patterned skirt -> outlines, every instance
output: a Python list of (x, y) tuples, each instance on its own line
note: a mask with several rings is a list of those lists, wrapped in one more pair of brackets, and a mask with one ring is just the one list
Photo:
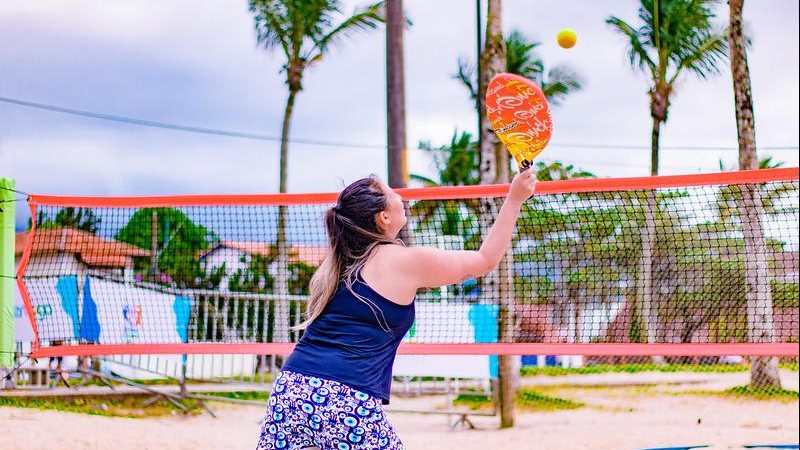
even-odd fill
[(302, 449), (310, 447), (318, 447), (323, 450), (374, 449), (400, 450), (404, 448), (385, 415), (379, 399), (335, 381), (282, 370), (276, 380), (270, 396), (267, 411), (261, 430), (257, 450), (274, 449)]

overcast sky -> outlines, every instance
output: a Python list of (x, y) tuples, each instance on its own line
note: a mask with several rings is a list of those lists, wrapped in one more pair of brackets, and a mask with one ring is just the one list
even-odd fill
[[(0, 7), (0, 97), (154, 121), (279, 136), (286, 94), (280, 69), (283, 55), (258, 48), (246, 1), (1, 0)], [(278, 143), (198, 134), (124, 124), (27, 108), (0, 102), (0, 176), (13, 177), (22, 191), (53, 194), (122, 195), (194, 193), (252, 193), (277, 191)], [(566, 161), (605, 177), (648, 175), (651, 122), (648, 111), (647, 78), (629, 68), (623, 40), (604, 23), (611, 14), (636, 24), (637, 1), (554, 1), (504, 0), (504, 29), (517, 29), (542, 43), (539, 50), (547, 65), (566, 64), (584, 78), (586, 87), (554, 109), (555, 135), (541, 159)], [(290, 146), (289, 189), (293, 192), (338, 190), (343, 183), (370, 173), (386, 176), (385, 34), (382, 28), (341, 44), (307, 75), (296, 104), (292, 138), (359, 144), (363, 147), (294, 144)], [(465, 90), (452, 78), (459, 56), (475, 59), (475, 2), (470, 0), (404, 0), (413, 25), (406, 33), (407, 134), (411, 172), (432, 175), (431, 163), (417, 147), (421, 139), (440, 145), (447, 143), (455, 129), (475, 131), (475, 112)], [(760, 156), (769, 155), (792, 166), (798, 165), (798, 2), (794, 0), (750, 0), (744, 14), (753, 43), (749, 53), (759, 147), (793, 147), (787, 150), (760, 150)], [(678, 82), (668, 122), (662, 133), (662, 174), (716, 171), (721, 157), (729, 168), (736, 165), (736, 133), (730, 74), (727, 70), (707, 82), (687, 76)], [(555, 45), (555, 33), (564, 26), (578, 30), (578, 46), (566, 51)], [(716, 9), (720, 27), (727, 23), (727, 4)], [(580, 145), (639, 147), (613, 150)], [(688, 150), (684, 147), (720, 147), (725, 149)], [(360, 2), (345, 2), (347, 13)]]

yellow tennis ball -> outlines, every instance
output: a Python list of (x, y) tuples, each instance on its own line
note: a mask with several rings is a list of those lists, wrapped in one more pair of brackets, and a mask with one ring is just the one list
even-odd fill
[(575, 31), (568, 28), (560, 30), (557, 36), (557, 42), (560, 47), (567, 49), (572, 48), (576, 44), (577, 40), (577, 36)]

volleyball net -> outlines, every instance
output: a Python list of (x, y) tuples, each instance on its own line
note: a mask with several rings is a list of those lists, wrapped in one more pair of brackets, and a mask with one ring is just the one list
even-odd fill
[[(653, 356), (708, 358), (775, 356), (796, 362), (798, 354), (798, 168), (695, 175), (539, 182), (536, 194), (524, 204), (508, 254), (500, 267), (487, 276), (444, 287), (420, 290), (416, 303), (416, 320), (400, 348), (400, 354), (545, 355), (579, 355), (602, 362)], [(292, 328), (303, 320), (310, 278), (328, 251), (322, 216), (339, 194), (314, 194), (109, 197), (30, 196), (31, 228), (19, 238), (20, 262), (17, 280), (35, 335), (31, 356), (150, 354), (288, 354), (302, 333)], [(509, 185), (399, 189), (409, 206), (408, 243), (452, 250), (477, 250), (497, 214)]]

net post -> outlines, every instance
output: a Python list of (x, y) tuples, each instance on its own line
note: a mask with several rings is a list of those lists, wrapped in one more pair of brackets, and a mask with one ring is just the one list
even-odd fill
[(14, 341), (14, 291), (15, 225), (14, 180), (9, 178), (0, 178), (0, 372), (5, 373), (14, 365), (15, 346)]

